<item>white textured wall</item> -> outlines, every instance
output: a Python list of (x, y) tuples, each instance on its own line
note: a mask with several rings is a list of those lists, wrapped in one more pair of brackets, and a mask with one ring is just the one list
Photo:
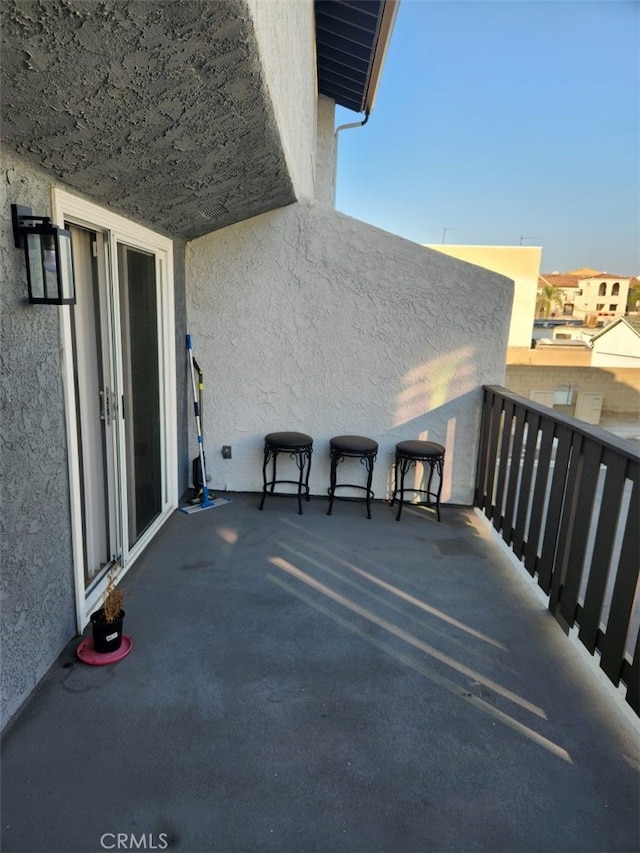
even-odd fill
[[(10, 204), (15, 203), (33, 207), (34, 214), (51, 215), (51, 178), (44, 172), (6, 150), (2, 157), (3, 169), (0, 179), (0, 386), (0, 527), (1, 535), (0, 610), (0, 644), (2, 651), (0, 721), (3, 728), (76, 633), (68, 466), (60, 335), (60, 312), (72, 309), (28, 304), (24, 253), (14, 246)], [(186, 370), (185, 338), (184, 277), (181, 249), (183, 243), (174, 243), (174, 275), (178, 370)], [(178, 416), (179, 449), (182, 461), (181, 484), (186, 489), (187, 449), (185, 445), (187, 426), (192, 426), (186, 402), (187, 388), (178, 388), (178, 401), (183, 404)]]
[(261, 62), (296, 195), (313, 195), (315, 167), (314, 159), (315, 145), (317, 85), (316, 68), (314, 3), (310, 0), (247, 0), (247, 5), (254, 22)]
[[(508, 346), (515, 347), (530, 348), (533, 331), (538, 284), (542, 251), (541, 247), (452, 245), (433, 245), (429, 247), (456, 258), (481, 266), (512, 279), (515, 285), (511, 313)], [(476, 303), (470, 306), (474, 311)]]
[(68, 468), (60, 354), (59, 311), (55, 306), (28, 304), (24, 253), (14, 246), (10, 205), (16, 203), (31, 207), (36, 215), (51, 215), (51, 181), (45, 174), (5, 150), (0, 181), (0, 268), (2, 284), (0, 291), (0, 396), (1, 426), (0, 507), (1, 554), (0, 593), (0, 630), (2, 653), (0, 721), (5, 725), (75, 633), (75, 613), (69, 504)]
[(318, 99), (316, 154), (316, 170), (315, 191), (314, 196), (318, 200), (335, 208), (336, 173), (335, 105), (334, 100), (320, 95)]
[[(376, 439), (381, 446), (373, 478), (377, 498), (386, 496), (394, 447), (398, 440), (425, 437), (447, 444), (445, 499), (467, 505), (472, 499), (482, 383), (503, 384), (513, 284), (506, 278), (445, 256), (337, 213), (323, 204), (308, 200), (255, 218), (190, 242), (187, 248), (187, 315), (198, 361), (205, 373), (205, 447), (213, 488), (235, 491), (260, 491), (263, 438), (270, 431), (296, 430), (312, 434), (315, 443), (310, 484), (313, 494), (326, 494), (328, 479), (328, 441), (333, 434), (360, 433)], [(233, 445), (233, 460), (221, 460), (221, 445)]]

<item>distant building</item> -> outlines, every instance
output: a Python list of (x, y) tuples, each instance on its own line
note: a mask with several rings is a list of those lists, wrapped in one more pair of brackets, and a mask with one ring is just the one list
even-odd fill
[(582, 269), (563, 274), (557, 273), (543, 274), (539, 276), (538, 290), (550, 285), (562, 292), (562, 304), (558, 306), (558, 315), (583, 320), (588, 323), (590, 319), (594, 326), (599, 321), (612, 319), (625, 316), (629, 285), (632, 278), (586, 269)]
[(593, 336), (591, 340), (591, 365), (595, 367), (640, 367), (640, 318), (626, 318), (622, 317), (615, 320)]

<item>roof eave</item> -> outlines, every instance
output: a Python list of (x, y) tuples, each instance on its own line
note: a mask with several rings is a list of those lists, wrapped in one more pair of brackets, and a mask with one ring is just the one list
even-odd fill
[(398, 10), (400, 0), (315, 0), (318, 85), (319, 94), (329, 97), (337, 104), (355, 112), (369, 114), (373, 108), (380, 79)]
[(361, 111), (369, 114), (373, 109), (380, 81), (382, 69), (384, 65), (398, 10), (400, 0), (386, 0), (383, 9), (380, 21), (375, 49), (371, 63)]

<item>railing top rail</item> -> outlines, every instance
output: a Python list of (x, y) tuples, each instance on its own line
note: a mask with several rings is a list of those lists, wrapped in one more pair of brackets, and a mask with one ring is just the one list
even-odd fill
[(610, 449), (640, 463), (640, 448), (636, 448), (634, 442), (619, 437), (604, 429), (584, 422), (551, 409), (544, 405), (516, 394), (501, 386), (494, 386), (484, 385), (484, 390), (509, 400), (541, 416), (568, 427), (574, 432), (595, 440)]

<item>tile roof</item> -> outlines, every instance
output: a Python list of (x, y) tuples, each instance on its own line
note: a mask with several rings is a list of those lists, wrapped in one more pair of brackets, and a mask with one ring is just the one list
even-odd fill
[(629, 276), (621, 276), (605, 273), (600, 273), (592, 274), (587, 274), (578, 274), (566, 273), (562, 274), (550, 273), (546, 273), (540, 274), (538, 284), (539, 288), (549, 285), (555, 286), (561, 288), (579, 287), (583, 281), (593, 279), (599, 279), (619, 281), (632, 280)]
[(541, 288), (549, 285), (563, 289), (580, 286), (581, 277), (579, 276), (564, 274), (540, 274), (538, 281), (538, 287)]

